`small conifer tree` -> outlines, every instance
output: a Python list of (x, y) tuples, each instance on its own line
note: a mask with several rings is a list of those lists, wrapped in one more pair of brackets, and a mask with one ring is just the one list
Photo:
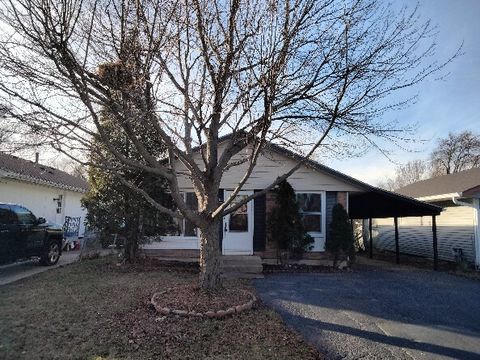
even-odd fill
[(271, 238), (275, 243), (279, 253), (283, 252), (287, 252), (288, 256), (301, 257), (304, 251), (311, 250), (313, 239), (305, 230), (294, 190), (287, 181), (284, 181), (275, 188), (274, 192), (276, 196), (276, 207), (274, 207), (269, 215), (268, 222), (269, 231)]
[(337, 204), (333, 207), (332, 214), (332, 220), (330, 224), (330, 233), (326, 240), (325, 248), (334, 256), (334, 267), (336, 267), (339, 260), (342, 260), (348, 257), (352, 261), (353, 261), (355, 254), (354, 238), (352, 229), (347, 212), (341, 204)]

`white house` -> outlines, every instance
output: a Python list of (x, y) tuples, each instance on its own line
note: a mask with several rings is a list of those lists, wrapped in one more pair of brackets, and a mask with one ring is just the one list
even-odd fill
[[(455, 254), (461, 251), (463, 258), (479, 267), (480, 259), (480, 168), (474, 168), (466, 171), (436, 177), (411, 184), (396, 191), (397, 193), (415, 198), (422, 201), (440, 206), (445, 210), (437, 217), (438, 241), (438, 253), (440, 260), (455, 261)], [(399, 220), (400, 236), (400, 252), (410, 254), (431, 257), (431, 217), (413, 217)], [(374, 244), (376, 248), (390, 250), (394, 250), (394, 238), (393, 219), (383, 219), (374, 221)]]
[(35, 162), (30, 161), (0, 152), (0, 202), (20, 204), (28, 208), (38, 217), (44, 217), (48, 222), (63, 225), (65, 229), (66, 235), (82, 237), (85, 231), (85, 211), (81, 206), (80, 200), (89, 188), (87, 182), (57, 169)]
[[(370, 214), (362, 210), (366, 208), (364, 202), (371, 202), (370, 198), (355, 200), (359, 194), (371, 195), (373, 200), (389, 202), (390, 208), (411, 207), (429, 214), (439, 212), (438, 208), (415, 200), (396, 195), (374, 187), (332, 169), (309, 159), (292, 175), (287, 180), (296, 192), (306, 228), (314, 239), (314, 247), (307, 257), (311, 259), (321, 258), (325, 250), (325, 242), (329, 232), (328, 228), (331, 221), (332, 207), (340, 202), (350, 214), (351, 218), (359, 219), (368, 218)], [(274, 205), (274, 198), (271, 192), (263, 196), (257, 197), (231, 215), (225, 216), (220, 232), (220, 247), (223, 255), (257, 255), (263, 258), (274, 258), (276, 249), (269, 243), (266, 225), (269, 211)], [(261, 190), (268, 186), (279, 176), (289, 171), (303, 157), (277, 145), (268, 143), (259, 156), (256, 165), (238, 196), (240, 198)], [(195, 257), (199, 249), (199, 233), (187, 220), (179, 220), (178, 232), (161, 237), (161, 240), (144, 245), (146, 252), (158, 256), (182, 256)], [(223, 199), (234, 189), (245, 172), (247, 163), (232, 167), (224, 174), (220, 186)], [(179, 162), (175, 166), (179, 175), (178, 182), (187, 202), (195, 209), (197, 205), (193, 191), (192, 180), (187, 176), (188, 172)], [(252, 150), (247, 147), (230, 161), (236, 164)], [(203, 161), (197, 148), (198, 165)], [(227, 141), (230, 136), (226, 136), (221, 141)], [(224, 147), (220, 144), (220, 154)], [(403, 204), (395, 207), (395, 202)]]

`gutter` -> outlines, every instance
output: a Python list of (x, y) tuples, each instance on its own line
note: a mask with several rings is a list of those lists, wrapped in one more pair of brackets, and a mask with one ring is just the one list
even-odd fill
[(473, 208), (477, 208), (477, 207), (474, 203), (470, 203), (459, 200), (460, 196), (460, 194), (458, 193), (453, 196), (452, 197), (452, 202), (456, 205), (469, 207)]

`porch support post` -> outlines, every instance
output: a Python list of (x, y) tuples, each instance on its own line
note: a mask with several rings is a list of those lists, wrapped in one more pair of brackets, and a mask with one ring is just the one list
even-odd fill
[(372, 218), (369, 218), (369, 258), (372, 259), (373, 257), (373, 239), (372, 222)]
[(399, 241), (398, 222), (398, 218), (396, 217), (394, 217), (395, 235), (395, 241), (396, 259), (396, 264), (399, 264), (400, 262), (400, 256), (399, 245)]
[(436, 215), (433, 215), (432, 218), (432, 223), (433, 243), (433, 256), (434, 262), (433, 266), (435, 271), (439, 270), (438, 269), (438, 247), (437, 230), (436, 219)]

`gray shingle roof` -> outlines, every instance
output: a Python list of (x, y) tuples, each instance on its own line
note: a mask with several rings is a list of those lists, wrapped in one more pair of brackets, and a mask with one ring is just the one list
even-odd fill
[(71, 175), (63, 171), (44, 165), (27, 160), (8, 154), (0, 152), (0, 172), (4, 172), (4, 176), (14, 179), (43, 184), (51, 186), (58, 187), (80, 192), (84, 192), (88, 190), (88, 183), (82, 179)]
[(437, 195), (455, 193), (461, 193), (469, 189), (476, 187), (480, 185), (480, 168), (474, 168), (472, 169), (436, 177), (411, 184), (397, 190), (395, 191), (400, 194), (416, 198)]

